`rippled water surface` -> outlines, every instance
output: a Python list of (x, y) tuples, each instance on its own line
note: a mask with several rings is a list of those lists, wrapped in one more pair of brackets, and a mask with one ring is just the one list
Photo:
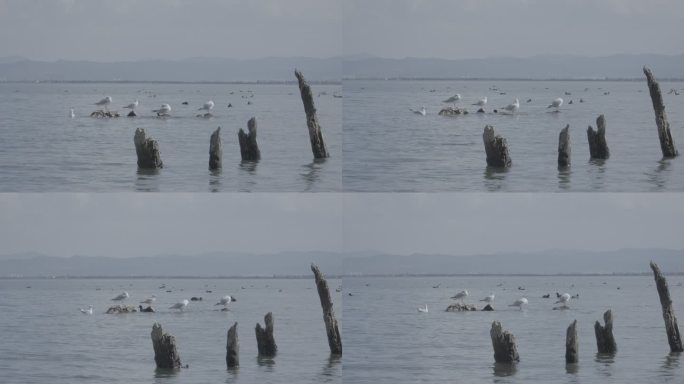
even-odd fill
[[(351, 383), (434, 383), (438, 382), (473, 383), (586, 383), (663, 382), (680, 383), (684, 374), (683, 355), (670, 354), (657, 292), (651, 276), (629, 277), (441, 277), (419, 278), (344, 278), (344, 332), (345, 338), (344, 381)], [(514, 368), (495, 365), (489, 331), (493, 320), (497, 320), (516, 337), (520, 361)], [(614, 332), (619, 352), (614, 356), (597, 356), (593, 325), (610, 307), (614, 314)], [(471, 294), (465, 301), (482, 306), (478, 300), (495, 292), (494, 312), (445, 312), (445, 308), (454, 301), (449, 298), (464, 288)], [(576, 318), (578, 322), (579, 364), (571, 366), (565, 366), (565, 330)], [(684, 276), (668, 277), (675, 310), (682, 314), (684, 303)], [(553, 310), (555, 300), (541, 298), (546, 293), (555, 298), (557, 292), (579, 294), (579, 299), (571, 300), (568, 310)], [(529, 306), (522, 311), (506, 306), (523, 295), (529, 299)], [(427, 304), (429, 313), (418, 313), (417, 308)]]
[[(313, 279), (283, 279), (157, 279), (0, 280), (0, 332), (4, 340), (0, 344), (0, 370), (3, 383), (227, 383), (320, 383), (341, 381), (341, 360), (330, 357), (319, 299)], [(150, 333), (153, 322), (160, 322), (164, 330), (175, 336), (182, 362), (190, 366), (175, 373), (156, 371)], [(258, 360), (254, 328), (257, 321), (263, 325), (264, 314), (273, 312), (278, 355), (273, 359)], [(105, 314), (111, 298), (126, 290), (131, 296), (129, 303), (136, 304), (154, 293), (157, 297), (156, 306), (158, 313)], [(227, 371), (225, 362), (227, 329), (237, 320), (240, 346), (240, 368)], [(191, 302), (184, 314), (166, 309), (179, 300), (202, 296), (203, 301)], [(227, 312), (217, 311), (215, 304), (222, 295), (233, 294), (237, 299)], [(95, 313), (91, 316), (81, 314), (79, 308), (93, 304)], [(340, 317), (340, 294), (333, 291), (333, 299)], [(328, 278), (331, 289), (337, 287), (341, 281)]]
[[(223, 192), (248, 191), (341, 191), (341, 99), (332, 96), (341, 90), (339, 85), (311, 85), (316, 98), (319, 119), (331, 158), (321, 161), (313, 161), (303, 106), (297, 85), (232, 84), (0, 84), (0, 191), (70, 191), (89, 192), (98, 191)], [(164, 168), (154, 172), (137, 170), (133, 135), (137, 127), (143, 128), (159, 142)], [(258, 138), (262, 159), (259, 163), (242, 163), (236, 134), (252, 116), (257, 118)], [(138, 118), (97, 119), (88, 117), (97, 107), (92, 104), (109, 94), (114, 99), (110, 109), (126, 113), (121, 107), (139, 99)], [(214, 174), (208, 170), (209, 137), (218, 126), (222, 126), (223, 170)], [(214, 100), (213, 119), (197, 118), (198, 108), (208, 100)], [(172, 109), (170, 118), (156, 118), (152, 111), (163, 103), (169, 103)], [(70, 108), (75, 110), (76, 118), (68, 118)]]
[[(517, 81), (344, 81), (344, 143), (343, 186), (346, 191), (614, 191), (684, 191), (684, 161), (681, 156), (671, 160), (662, 160), (652, 105), (645, 82)], [(505, 171), (487, 169), (482, 135), (485, 124), (493, 125), (498, 133), (508, 140), (513, 166)], [(680, 150), (684, 149), (684, 97), (666, 93), (671, 89), (683, 89), (684, 83), (661, 81), (673, 138)], [(606, 161), (590, 161), (586, 132), (588, 125), (596, 127), (595, 122), (599, 114), (604, 114), (607, 122), (607, 141), (612, 156)], [(559, 171), (557, 165), (558, 133), (566, 124), (570, 125), (572, 148), (572, 168)], [(437, 114), (446, 104), (441, 102), (456, 93), (463, 95), (459, 106), (467, 108), (471, 113), (465, 116), (444, 117)], [(521, 104), (519, 113), (513, 116), (493, 113), (493, 109), (503, 107), (518, 97)], [(488, 96), (487, 114), (475, 114), (476, 108), (472, 104), (483, 96)], [(547, 106), (558, 96), (566, 100), (559, 113), (551, 113)], [(419, 109), (424, 104), (428, 112), (425, 117), (411, 113), (408, 108)]]

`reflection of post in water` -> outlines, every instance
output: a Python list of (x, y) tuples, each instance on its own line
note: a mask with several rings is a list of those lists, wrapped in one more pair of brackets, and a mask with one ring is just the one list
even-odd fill
[(503, 189), (504, 185), (505, 185), (506, 175), (508, 172), (509, 168), (491, 167), (487, 165), (483, 174), (485, 187), (489, 191), (497, 191)]
[(161, 170), (157, 168), (145, 169), (147, 168), (138, 168), (136, 174), (135, 188), (137, 192), (159, 192), (159, 177)]
[(493, 365), (493, 372), (494, 376), (499, 377), (506, 377), (515, 375), (517, 372), (517, 364), (495, 362)]
[(648, 178), (649, 184), (653, 186), (655, 190), (664, 189), (668, 180), (668, 177), (670, 173), (671, 164), (668, 159), (662, 159), (658, 161), (658, 164), (654, 170), (646, 173)]
[(558, 185), (560, 189), (566, 190), (570, 188), (572, 169), (571, 167), (563, 167), (559, 166), (558, 169)]
[(222, 189), (222, 168), (220, 168), (216, 169), (210, 170), (209, 175), (209, 188), (210, 192), (220, 192)]
[(301, 174), (305, 182), (306, 186), (305, 191), (311, 191), (320, 178), (321, 169), (323, 168), (323, 165), (326, 161), (325, 157), (321, 159), (315, 159), (310, 163), (303, 165), (304, 173)]
[(341, 371), (339, 367), (341, 364), (341, 355), (337, 355), (331, 354), (325, 360), (321, 373), (320, 373), (318, 382), (325, 382), (330, 381), (330, 378), (339, 376)]

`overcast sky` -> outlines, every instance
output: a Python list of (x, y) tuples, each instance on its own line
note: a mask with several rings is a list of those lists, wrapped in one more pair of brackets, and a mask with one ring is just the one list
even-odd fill
[(376, 0), (344, 0), (344, 28), (343, 43), (345, 55), (365, 53), (383, 57), (401, 58), (406, 57), (434, 57), (456, 59), (507, 56), (523, 57), (542, 54), (566, 54), (599, 56), (620, 53), (647, 53), (684, 54), (682, 47), (684, 6), (683, 0)]
[(344, 245), (346, 251), (379, 251), (394, 254), (431, 253), (461, 255), (470, 255), (512, 252), (533, 252), (553, 249), (603, 251), (630, 248), (656, 248), (684, 249), (681, 223), (684, 216), (684, 197), (680, 194), (652, 193), (648, 194), (580, 193), (537, 194), (491, 193), (471, 194), (346, 194), (344, 206)]
[(282, 57), (304, 56), (315, 57), (329, 57), (339, 55), (341, 48), (341, 2), (337, 0), (71, 0), (0, 0), (0, 57), (17, 56), (50, 61), (59, 59), (105, 61), (121, 61), (147, 59), (179, 59), (195, 57), (223, 57), (249, 59), (273, 56)]
[(228, 252), (275, 253), (283, 251), (341, 251), (341, 199), (333, 194), (132, 194), (0, 194), (0, 254), (5, 255), (22, 252), (36, 252), (52, 256), (66, 256), (77, 255), (123, 257), (165, 254), (194, 255), (205, 252), (223, 251)]

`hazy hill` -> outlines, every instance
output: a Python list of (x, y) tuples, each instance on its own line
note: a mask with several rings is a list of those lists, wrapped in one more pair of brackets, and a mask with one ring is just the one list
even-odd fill
[(416, 58), (394, 59), (371, 57), (364, 55), (345, 57), (343, 61), (343, 78), (348, 79), (373, 78), (462, 78), (513, 79), (639, 79), (643, 77), (642, 66), (649, 66), (659, 79), (673, 78), (684, 79), (684, 55), (644, 55), (616, 55), (601, 57), (587, 57), (564, 55), (537, 56), (526, 58), (497, 58), (456, 60)]
[(309, 275), (309, 264), (315, 261), (327, 275), (363, 275), (380, 274), (384, 275), (427, 274), (505, 274), (650, 273), (648, 261), (655, 260), (667, 274), (684, 273), (684, 250), (631, 249), (607, 252), (558, 250), (535, 253), (512, 253), (489, 255), (458, 256), (429, 254), (418, 254), (402, 256), (373, 253), (357, 253), (349, 255), (327, 252), (286, 252), (268, 255), (259, 255), (239, 253), (208, 253), (194, 256), (180, 255), (167, 255), (121, 258), (82, 256), (54, 257), (31, 253), (0, 256), (0, 277), (29, 276), (237, 276)]
[(608, 252), (573, 251), (552, 251), (537, 253), (516, 253), (488, 255), (459, 256), (427, 254), (416, 254), (408, 256), (402, 256), (379, 254), (361, 254), (343, 258), (343, 268), (346, 275), (369, 274), (387, 274), (391, 275), (412, 274), (532, 274), (619, 273), (650, 273), (649, 261), (652, 260), (659, 264), (665, 273), (684, 273), (684, 250), (665, 250), (661, 249), (649, 250), (630, 249)]
[(0, 81), (177, 81), (181, 82), (264, 81), (297, 81), (293, 74), (295, 68), (302, 70), (308, 81), (341, 81), (341, 61), (335, 58), (321, 59), (300, 57), (290, 58), (269, 58), (249, 60), (214, 58), (198, 58), (175, 61), (161, 60), (105, 63), (82, 61), (66, 61), (46, 62), (7, 57), (0, 59)]

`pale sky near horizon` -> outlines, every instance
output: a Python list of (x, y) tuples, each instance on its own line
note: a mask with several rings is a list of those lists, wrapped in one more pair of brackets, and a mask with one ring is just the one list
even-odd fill
[(0, 57), (19, 56), (37, 60), (52, 60), (127, 61), (154, 59), (168, 59), (173, 60), (200, 57), (214, 57), (248, 59), (268, 57), (289, 57), (302, 56), (324, 58), (338, 56), (341, 49), (341, 4), (338, 0), (146, 0), (0, 0)]
[(395, 254), (430, 253), (464, 255), (517, 252), (535, 252), (552, 249), (603, 251), (630, 248), (663, 248), (684, 250), (681, 221), (684, 216), (684, 197), (675, 193), (566, 193), (544, 194), (489, 193), (365, 194), (360, 193), (170, 194), (118, 193), (114, 194), (0, 194), (0, 255), (35, 252), (53, 256), (81, 255), (122, 257), (167, 254), (192, 255), (216, 251), (268, 254), (284, 251), (380, 252)]
[(256, 58), (305, 56), (322, 58), (363, 54), (392, 58), (419, 57), (458, 59), (510, 56), (521, 57), (549, 54), (600, 56), (622, 53), (682, 54), (684, 1), (676, 0), (303, 0), (0, 0), (0, 57), (20, 56), (36, 60), (130, 61), (156, 59), (174, 60), (198, 57)]

